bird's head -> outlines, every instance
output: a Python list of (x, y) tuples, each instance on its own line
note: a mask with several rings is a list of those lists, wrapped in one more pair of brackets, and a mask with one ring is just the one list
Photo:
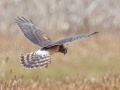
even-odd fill
[(67, 46), (66, 48), (63, 44), (61, 47), (60, 45), (59, 52), (60, 52), (64, 54), (64, 56), (67, 52)]
[(65, 47), (62, 51), (63, 54), (65, 55), (67, 52), (67, 47)]

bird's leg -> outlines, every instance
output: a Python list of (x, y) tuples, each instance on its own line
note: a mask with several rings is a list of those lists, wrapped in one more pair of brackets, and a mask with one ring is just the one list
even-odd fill
[(48, 64), (44, 67), (48, 68)]

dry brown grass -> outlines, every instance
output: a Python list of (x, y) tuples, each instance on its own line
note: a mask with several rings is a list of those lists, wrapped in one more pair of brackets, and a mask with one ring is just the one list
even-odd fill
[(80, 77), (76, 75), (72, 77), (66, 77), (66, 79), (61, 81), (59, 80), (54, 81), (50, 81), (49, 78), (46, 82), (42, 82), (42, 81), (38, 79), (38, 77), (35, 78), (30, 80), (28, 84), (24, 83), (23, 75), (21, 78), (17, 78), (15, 75), (14, 78), (7, 81), (3, 80), (0, 80), (0, 90), (119, 90), (120, 88), (120, 74), (107, 74), (109, 75), (104, 75), (97, 77), (85, 78), (87, 77), (80, 78)]

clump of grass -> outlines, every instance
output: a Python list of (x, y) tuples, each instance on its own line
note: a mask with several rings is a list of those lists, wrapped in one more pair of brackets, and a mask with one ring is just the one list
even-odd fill
[(65, 77), (67, 78), (63, 80), (49, 81), (44, 82), (38, 79), (38, 77), (31, 79), (30, 82), (26, 83), (25, 83), (23, 78), (25, 77), (21, 76), (22, 77), (18, 78), (15, 76), (11, 79), (6, 81), (4, 80), (0, 80), (0, 89), (3, 90), (119, 90), (120, 88), (120, 74), (107, 74), (109, 75), (104, 75), (97, 77), (91, 77), (87, 78), (87, 77), (80, 78), (80, 77), (76, 75), (72, 77)]

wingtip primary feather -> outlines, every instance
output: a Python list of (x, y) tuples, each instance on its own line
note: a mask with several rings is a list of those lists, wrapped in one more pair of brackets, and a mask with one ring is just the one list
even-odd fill
[(20, 19), (20, 17), (16, 16), (18, 17), (14, 19), (15, 21), (15, 23), (21, 22), (19, 21)]
[(99, 32), (95, 32), (90, 35), (98, 34), (97, 33)]
[(17, 25), (18, 21), (17, 19), (13, 19), (16, 21), (14, 21)]
[(18, 20), (24, 22), (25, 24), (26, 21), (22, 15), (22, 18), (21, 18), (17, 16)]
[(29, 23), (29, 21), (25, 18), (22, 16), (22, 20), (23, 19), (27, 22)]
[(32, 20), (29, 21), (33, 24), (34, 24)]

